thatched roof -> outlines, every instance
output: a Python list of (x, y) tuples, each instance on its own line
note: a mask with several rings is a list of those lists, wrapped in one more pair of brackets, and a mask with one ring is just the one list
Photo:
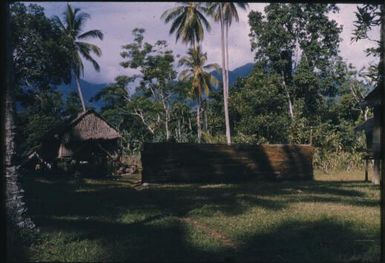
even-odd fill
[(93, 110), (89, 110), (80, 114), (72, 121), (70, 123), (63, 131), (65, 133), (70, 133), (72, 139), (83, 141), (88, 140), (96, 140), (100, 139), (105, 140), (110, 140), (122, 138), (121, 137), (120, 133), (101, 116)]
[(67, 122), (53, 128), (45, 134), (44, 138), (55, 138), (61, 140), (61, 139), (75, 141), (98, 140), (110, 140), (122, 138), (119, 132), (101, 116), (93, 110), (89, 110), (79, 114), (76, 118), (71, 121)]

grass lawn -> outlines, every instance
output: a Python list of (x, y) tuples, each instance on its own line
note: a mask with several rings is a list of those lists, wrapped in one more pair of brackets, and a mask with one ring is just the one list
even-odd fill
[(29, 213), (40, 229), (37, 240), (27, 249), (17, 252), (18, 259), (36, 261), (197, 261), (256, 261), (323, 262), (327, 261), (350, 262), (378, 262), (380, 255), (380, 187), (363, 182), (363, 171), (326, 174), (316, 171), (315, 181), (291, 182), (263, 182), (243, 184), (225, 184), (209, 185), (199, 184), (138, 186), (135, 177), (127, 177), (117, 181), (109, 180), (50, 180), (42, 178), (24, 178), (24, 184)]

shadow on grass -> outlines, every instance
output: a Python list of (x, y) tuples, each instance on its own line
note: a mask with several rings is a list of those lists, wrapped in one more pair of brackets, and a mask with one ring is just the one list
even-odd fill
[[(328, 219), (319, 220), (314, 222), (296, 221), (288, 221), (277, 226), (267, 233), (252, 233), (240, 240), (238, 248), (232, 249), (222, 247), (215, 249), (204, 249), (189, 243), (185, 225), (174, 218), (170, 217), (163, 219), (155, 224), (156, 219), (145, 222), (138, 222), (130, 224), (77, 220), (49, 219), (46, 223), (61, 231), (77, 233), (76, 241), (97, 239), (102, 241), (103, 255), (95, 260), (102, 261), (186, 261), (190, 262), (197, 261), (230, 261), (289, 262), (360, 262), (365, 261), (369, 262), (376, 261), (380, 248), (373, 250), (373, 244), (366, 242), (362, 242), (365, 237), (365, 233), (355, 230), (349, 225), (338, 223)], [(378, 244), (380, 240), (372, 240)]]
[(380, 245), (379, 239), (371, 241), (378, 243), (377, 252), (371, 251), (373, 248), (371, 242), (362, 242), (365, 236), (365, 234), (356, 230), (350, 225), (339, 223), (326, 218), (315, 222), (293, 221), (287, 221), (267, 233), (251, 235), (243, 240), (241, 249), (237, 253), (235, 259), (240, 259), (243, 261), (256, 261), (265, 262), (276, 261), (280, 262), (284, 261), (289, 262), (362, 262), (364, 261), (375, 262), (379, 260)]
[(97, 259), (99, 261), (153, 261), (157, 260), (164, 261), (177, 261), (218, 260), (221, 258), (221, 254), (216, 255), (215, 253), (194, 248), (188, 241), (186, 237), (186, 229), (185, 225), (175, 218), (169, 217), (160, 219), (146, 220), (129, 224), (113, 222), (104, 222), (92, 220), (84, 220), (47, 219), (46, 223), (51, 226), (54, 226), (56, 230), (71, 233), (76, 233), (76, 242), (83, 240), (100, 240), (102, 245), (103, 251), (102, 257)]
[(102, 243), (103, 257), (93, 259), (103, 261), (144, 261), (148, 260), (181, 261), (218, 261), (227, 260), (244, 261), (250, 260), (273, 261), (354, 261), (356, 253), (360, 260), (369, 248), (369, 244), (353, 241), (361, 239), (364, 233), (358, 232), (350, 226), (337, 223), (327, 219), (313, 222), (285, 221), (267, 233), (251, 233), (239, 241), (240, 246), (235, 251), (227, 248), (209, 249), (198, 248), (189, 242), (185, 223), (177, 219), (197, 213), (201, 216), (211, 216), (218, 212), (231, 216), (241, 214), (253, 207), (261, 207), (269, 210), (278, 211), (296, 202), (323, 202), (372, 207), (379, 205), (378, 201), (368, 198), (364, 192), (352, 188), (355, 184), (366, 189), (365, 185), (348, 182), (266, 182), (230, 185), (221, 184), (208, 186), (199, 184), (181, 185), (155, 185), (139, 190), (129, 186), (124, 181), (118, 182), (102, 180), (91, 183), (33, 178), (26, 178), (25, 182), (26, 196), (29, 212), (37, 225), (46, 231), (61, 231), (73, 234), (75, 240), (97, 240)]
[[(26, 187), (26, 195), (32, 216), (48, 215), (53, 216), (96, 216), (108, 218), (114, 220), (127, 210), (153, 215), (158, 213), (183, 217), (195, 210), (205, 207), (208, 216), (218, 211), (228, 215), (237, 215), (245, 212), (251, 207), (259, 206), (271, 210), (279, 210), (287, 207), (291, 204), (297, 202), (324, 202), (358, 206), (374, 207), (379, 205), (379, 201), (367, 197), (365, 192), (351, 189), (352, 182), (303, 182), (299, 181), (293, 182), (265, 182), (249, 184), (235, 184), (231, 185), (221, 184), (209, 187), (200, 184), (178, 185), (152, 185), (148, 188), (140, 190), (128, 186), (127, 184), (107, 181), (102, 181), (98, 184), (76, 183), (72, 181), (60, 181), (36, 180), (29, 178)], [(359, 189), (366, 189), (361, 184)]]
[(7, 222), (6, 227), (6, 231), (7, 231), (5, 236), (6, 240), (5, 239), (6, 245), (6, 251), (5, 255), (6, 261), (23, 262), (28, 260), (28, 246), (33, 243), (31, 236), (27, 233), (22, 232), (24, 231), (19, 231), (16, 226), (11, 226), (11, 222)]

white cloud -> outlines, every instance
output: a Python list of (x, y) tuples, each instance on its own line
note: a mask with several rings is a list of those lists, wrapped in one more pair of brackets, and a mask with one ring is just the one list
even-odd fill
[[(105, 2), (87, 3), (76, 2), (71, 4), (92, 15), (84, 30), (99, 29), (103, 32), (105, 37), (103, 41), (92, 41), (101, 48), (103, 53), (102, 57), (97, 59), (101, 67), (100, 73), (95, 72), (91, 65), (85, 61), (85, 79), (94, 83), (112, 82), (117, 75), (129, 72), (118, 64), (123, 60), (120, 56), (121, 46), (132, 41), (131, 31), (137, 27), (146, 28), (145, 41), (152, 43), (158, 40), (167, 40), (171, 49), (177, 54), (184, 55), (187, 49), (185, 45), (175, 42), (175, 36), (170, 36), (168, 32), (170, 26), (159, 19), (164, 10), (177, 5), (176, 3), (146, 2), (117, 2), (109, 3)], [(250, 49), (249, 28), (247, 14), (252, 10), (262, 11), (266, 4), (258, 3), (250, 3), (247, 11), (239, 10), (240, 21), (231, 26), (229, 33), (230, 70), (253, 61), (253, 55)], [(341, 55), (349, 62), (359, 68), (366, 65), (373, 59), (367, 58), (363, 50), (373, 45), (368, 41), (362, 41), (351, 43), (350, 39), (353, 28), (354, 12), (357, 5), (345, 4), (339, 6), (341, 10), (339, 14), (329, 15), (345, 28), (340, 36), (344, 39), (341, 45)], [(221, 64), (220, 30), (218, 24), (211, 23), (212, 31), (206, 34), (202, 48), (208, 53), (208, 62)], [(64, 11), (66, 3), (60, 2), (35, 2), (44, 7), (48, 16), (59, 15)], [(379, 36), (378, 28), (371, 34), (374, 38)]]

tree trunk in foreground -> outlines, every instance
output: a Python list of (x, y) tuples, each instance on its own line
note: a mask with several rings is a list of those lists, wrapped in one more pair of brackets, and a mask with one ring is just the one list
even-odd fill
[(7, 92), (5, 105), (6, 109), (5, 116), (5, 134), (4, 138), (5, 142), (5, 164), (6, 186), (6, 197), (7, 217), (11, 222), (17, 226), (22, 229), (28, 228), (29, 229), (34, 228), (34, 225), (29, 217), (27, 217), (25, 213), (27, 210), (23, 201), (23, 190), (19, 182), (19, 178), (18, 167), (15, 163), (15, 143), (14, 141), (15, 135), (14, 116), (12, 96), (8, 90)]
[[(385, 6), (383, 3), (380, 8), (381, 8), (381, 30), (380, 46), (381, 48), (379, 68), (380, 83), (379, 85), (381, 97), (381, 125), (382, 129), (381, 134), (381, 159), (382, 163), (381, 172), (381, 200), (382, 204), (381, 215), (382, 220), (381, 221), (381, 237), (383, 242), (385, 239), (385, 222), (384, 217), (385, 183), (384, 184), (385, 176), (385, 133), (384, 129), (385, 123), (385, 75), (384, 77), (385, 71)], [(381, 251), (381, 258), (384, 258), (385, 253), (383, 248)]]
[[(2, 165), (5, 172), (5, 180), (6, 194), (5, 198), (6, 210), (6, 218), (8, 223), (10, 223), (9, 227), (16, 226), (16, 228), (23, 230), (35, 228), (35, 226), (31, 220), (26, 214), (25, 204), (23, 201), (23, 191), (20, 183), (19, 182), (19, 177), (18, 168), (15, 162), (16, 149), (15, 146), (15, 130), (14, 121), (15, 107), (13, 99), (15, 87), (14, 84), (14, 80), (12, 58), (12, 49), (8, 42), (5, 49), (1, 50), (5, 53), (4, 56), (8, 62), (5, 71), (5, 80), (2, 84), (5, 91), (4, 98), (5, 105), (4, 110), (3, 128), (4, 134), (2, 143), (5, 151), (3, 155), (4, 161)], [(10, 34), (9, 22), (10, 16), (8, 2), (5, 5), (5, 20), (7, 39), (11, 39)]]

